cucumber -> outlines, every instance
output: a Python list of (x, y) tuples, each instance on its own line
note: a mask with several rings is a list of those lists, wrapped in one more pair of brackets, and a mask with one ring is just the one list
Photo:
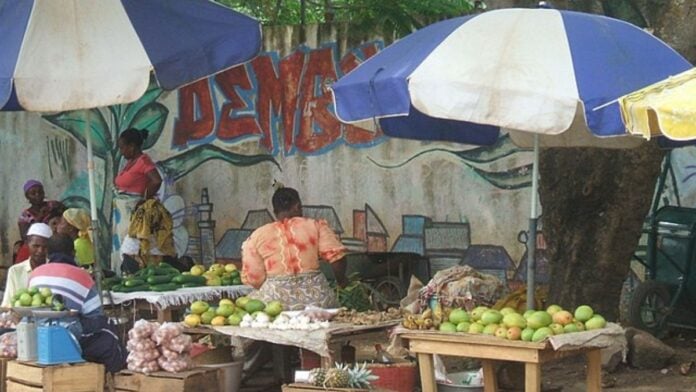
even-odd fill
[(149, 285), (150, 290), (155, 291), (161, 292), (162, 291), (171, 291), (176, 290), (180, 286), (175, 283), (160, 283), (162, 284)]
[(185, 283), (181, 284), (181, 287), (184, 288), (200, 287), (204, 287), (205, 285), (206, 284), (196, 283), (191, 282), (189, 283)]
[[(122, 286), (120, 290), (116, 291), (119, 292), (123, 292), (127, 293), (139, 291), (148, 291), (150, 290), (150, 286), (146, 284), (140, 284), (142, 285), (130, 286)], [(113, 290), (111, 291), (115, 291), (117, 290)]]
[(117, 276), (113, 276), (115, 277), (105, 278), (101, 282), (105, 285), (113, 285), (121, 283), (121, 278)]
[(169, 274), (165, 275), (155, 275), (149, 276), (146, 280), (147, 283), (151, 285), (161, 284), (166, 283), (170, 283), (172, 280), (173, 276)]
[(183, 284), (186, 283), (196, 283), (200, 285), (204, 285), (206, 282), (206, 278), (202, 276), (186, 275), (181, 274), (173, 277), (171, 282)]
[(179, 271), (165, 263), (163, 263), (153, 269), (154, 271), (154, 275), (172, 275), (174, 272), (179, 273)]
[(145, 285), (146, 283), (147, 282), (143, 279), (137, 278), (131, 278), (129, 279), (128, 279), (122, 284), (126, 287), (132, 287), (136, 286)]
[(110, 288), (110, 291), (117, 292), (122, 292), (125, 286), (124, 286), (120, 284), (116, 284)]

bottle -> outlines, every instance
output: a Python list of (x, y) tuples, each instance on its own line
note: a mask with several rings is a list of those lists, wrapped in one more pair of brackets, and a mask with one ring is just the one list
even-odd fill
[(24, 362), (35, 361), (37, 358), (37, 330), (36, 325), (33, 320), (27, 317), (23, 317), (21, 321), (17, 325), (16, 331), (17, 333), (17, 359)]
[(376, 349), (375, 358), (375, 362), (378, 363), (388, 364), (393, 363), (395, 362), (393, 357), (385, 350), (384, 350), (380, 344), (375, 344), (375, 351)]

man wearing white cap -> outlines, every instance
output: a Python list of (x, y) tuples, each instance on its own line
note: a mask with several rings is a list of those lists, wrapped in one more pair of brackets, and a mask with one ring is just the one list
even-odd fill
[(33, 269), (47, 262), (47, 248), (48, 240), (53, 234), (51, 229), (46, 223), (33, 223), (27, 231), (27, 242), (30, 254), (29, 258), (19, 263), (14, 265), (8, 269), (6, 286), (1, 307), (9, 307), (13, 306), (12, 300), (16, 292), (21, 289), (28, 287), (29, 277)]

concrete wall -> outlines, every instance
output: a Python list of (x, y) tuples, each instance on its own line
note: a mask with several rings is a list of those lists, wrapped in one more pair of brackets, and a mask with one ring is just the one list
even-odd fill
[[(273, 181), (297, 188), (312, 215), (328, 218), (352, 249), (374, 251), (407, 250), (431, 255), (439, 265), (464, 259), (469, 248), (476, 250), (482, 266), (498, 272), (504, 277), (511, 277), (526, 248), (517, 240), (519, 231), (526, 230), (530, 199), (530, 154), (515, 147), (504, 136), (498, 145), (488, 148), (442, 143), (416, 142), (389, 138), (373, 130), (339, 124), (332, 112), (330, 98), (324, 87), (379, 50), (385, 44), (377, 39), (355, 44), (340, 29), (314, 28), (307, 32), (309, 46), (294, 45), (298, 33), (289, 28), (266, 32), (266, 52), (251, 63), (176, 91), (162, 94), (152, 101), (136, 103), (158, 137), (147, 153), (158, 163), (167, 182), (164, 200), (175, 216), (177, 245), (180, 252), (208, 261), (214, 257), (205, 251), (217, 248), (217, 258), (237, 259), (239, 244), (252, 229), (265, 221), (269, 215), (248, 212), (269, 209)], [(0, 115), (0, 155), (3, 190), (0, 206), (0, 235), (2, 259), (8, 265), (12, 244), (17, 238), (16, 217), (27, 205), (20, 186), (28, 177), (43, 180), (48, 196), (79, 204), (86, 200), (85, 148), (60, 118), (20, 113), (4, 113)], [(108, 229), (111, 212), (111, 182), (118, 166), (114, 140), (118, 132), (108, 110), (102, 110), (105, 128), (113, 137), (105, 141), (103, 159), (97, 159), (98, 198), (104, 227)], [(487, 163), (477, 163), (482, 153), (499, 157)], [(208, 189), (208, 199), (201, 208), (202, 189)], [(200, 211), (212, 206), (212, 213), (201, 216)]]

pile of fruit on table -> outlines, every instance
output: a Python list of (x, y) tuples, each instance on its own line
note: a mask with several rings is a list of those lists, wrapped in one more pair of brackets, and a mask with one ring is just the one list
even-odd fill
[(203, 265), (194, 265), (191, 270), (183, 273), (164, 262), (157, 266), (150, 265), (127, 277), (115, 277), (107, 278), (102, 281), (102, 287), (106, 290), (118, 292), (155, 291), (159, 292), (176, 290), (180, 288), (211, 286), (229, 286), (242, 284), (239, 272), (234, 264), (222, 264), (216, 263), (211, 265), (207, 271)]
[(330, 327), (329, 320), (336, 314), (337, 310), (330, 310), (315, 308), (298, 311), (285, 311), (282, 303), (276, 300), (265, 303), (259, 300), (244, 296), (238, 298), (234, 301), (227, 299), (220, 300), (217, 305), (212, 305), (205, 301), (197, 301), (191, 304), (183, 321), (186, 326), (193, 327), (201, 325), (224, 326), (231, 326), (247, 328), (257, 328), (281, 330), (306, 330), (310, 331)]
[(469, 312), (460, 308), (446, 309), (437, 304), (432, 309), (428, 308), (420, 314), (405, 314), (402, 324), (407, 329), (427, 330), (431, 329), (446, 332), (457, 332), (490, 335), (505, 339), (539, 342), (551, 336), (603, 328), (607, 325), (605, 320), (600, 314), (595, 314), (592, 308), (586, 305), (579, 306), (572, 312), (563, 309), (557, 305), (551, 305), (545, 310), (528, 310), (522, 315), (512, 308), (504, 308), (499, 311), (483, 306), (479, 306)]
[(12, 298), (13, 307), (49, 307), (57, 311), (63, 310), (64, 307), (62, 302), (53, 296), (53, 294), (49, 288), (38, 288), (35, 287), (31, 288), (22, 288), (17, 291)]
[(283, 310), (282, 304), (278, 301), (272, 301), (267, 304), (261, 301), (243, 296), (238, 298), (234, 301), (230, 299), (221, 299), (215, 306), (205, 301), (196, 301), (191, 304), (183, 321), (186, 326), (191, 327), (202, 325), (222, 326), (227, 325), (238, 326), (242, 325), (245, 317), (273, 320), (273, 318), (279, 315)]

